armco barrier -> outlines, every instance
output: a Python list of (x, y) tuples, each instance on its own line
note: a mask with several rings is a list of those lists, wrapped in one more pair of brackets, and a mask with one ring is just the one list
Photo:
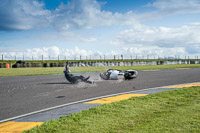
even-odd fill
[[(162, 65), (179, 64), (200, 64), (200, 61), (198, 60), (184, 60), (186, 61), (180, 60), (182, 61), (137, 61), (139, 62), (133, 61), (121, 61), (116, 62), (112, 61), (101, 61), (91, 62), (93, 61), (87, 62), (70, 62), (69, 65), (71, 67), (87, 67), (94, 66), (92, 67), (99, 66), (126, 66), (143, 65)], [(9, 63), (10, 68), (17, 68), (34, 67), (65, 67), (65, 63), (18, 63), (11, 65), (13, 64)], [(7, 64), (6, 66), (7, 63), (0, 63), (0, 68), (6, 68)]]
[(0, 68), (5, 68), (6, 67), (6, 63), (1, 63), (0, 66)]
[(12, 68), (12, 64), (8, 63), (0, 63), (0, 68)]

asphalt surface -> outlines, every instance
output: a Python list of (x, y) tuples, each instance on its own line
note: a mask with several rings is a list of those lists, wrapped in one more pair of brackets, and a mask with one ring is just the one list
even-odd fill
[[(161, 87), (157, 88), (153, 88), (141, 90), (132, 91), (128, 92), (125, 94), (121, 94), (113, 96), (106, 97), (105, 99), (103, 98), (99, 98), (96, 100), (89, 101), (89, 103), (87, 102), (83, 102), (66, 106), (61, 107), (38, 113), (36, 113), (29, 115), (17, 118), (18, 119), (13, 119), (13, 121), (18, 122), (46, 122), (44, 121), (59, 119), (60, 117), (67, 116), (70, 114), (79, 112), (83, 110), (88, 110), (88, 109), (93, 107), (100, 106), (103, 104), (108, 103), (112, 101), (117, 101), (120, 99), (116, 98), (116, 96), (120, 96), (128, 94), (133, 94), (132, 96), (140, 94), (144, 95), (156, 93), (169, 90), (178, 89), (176, 88), (164, 88)], [(121, 100), (129, 99), (124, 96), (124, 97), (125, 98)], [(114, 99), (112, 98), (115, 97)]]
[(136, 79), (127, 81), (119, 80), (114, 80), (104, 81), (99, 78), (99, 73), (85, 73), (81, 75), (86, 76), (91, 76), (91, 80), (95, 82), (94, 84), (81, 83), (77, 84), (72, 84), (68, 83), (63, 75), (32, 76), (6, 77), (0, 77), (0, 120), (2, 120), (17, 116), (39, 110), (77, 101), (107, 95), (124, 92), (137, 90), (156, 87), (195, 82), (200, 82), (200, 71), (199, 67), (194, 69), (165, 70), (155, 71), (139, 71), (139, 75)]

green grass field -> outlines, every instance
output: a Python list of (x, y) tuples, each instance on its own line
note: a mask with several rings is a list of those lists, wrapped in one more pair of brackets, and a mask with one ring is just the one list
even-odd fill
[[(108, 69), (115, 69), (126, 70), (130, 69), (137, 70), (147, 70), (164, 69), (168, 69), (185, 68), (200, 68), (200, 64), (189, 64), (184, 65), (151, 65), (133, 66), (122, 66), (104, 67), (70, 67), (71, 72), (75, 73), (80, 72), (100, 72), (105, 71)], [(36, 75), (42, 75), (59, 74), (63, 74), (64, 67), (54, 67), (52, 68), (11, 68), (13, 69), (1, 68), (0, 71), (0, 77), (13, 76), (19, 76)]]
[(186, 133), (190, 132), (195, 133), (200, 132), (200, 87), (191, 87), (189, 88), (183, 88), (174, 90), (166, 91), (141, 97), (132, 98), (118, 102), (114, 102), (110, 104), (106, 104), (92, 108), (88, 110), (84, 110), (78, 113), (75, 113), (68, 116), (64, 116), (57, 120), (46, 121), (43, 125), (34, 128), (28, 131), (25, 131), (25, 133), (67, 133), (69, 132), (78, 133), (128, 133), (126, 132), (135, 133), (155, 133), (159, 132), (180, 133)]

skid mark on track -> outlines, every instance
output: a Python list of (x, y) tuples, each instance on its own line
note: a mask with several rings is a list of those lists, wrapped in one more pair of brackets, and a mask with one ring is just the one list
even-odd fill
[(47, 96), (51, 93), (50, 92), (46, 92), (44, 93), (40, 93), (35, 96), (32, 97), (38, 97)]

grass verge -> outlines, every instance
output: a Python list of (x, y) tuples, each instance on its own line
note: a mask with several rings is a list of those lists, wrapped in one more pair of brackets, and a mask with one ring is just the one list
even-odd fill
[[(100, 72), (105, 71), (108, 69), (115, 69), (126, 70), (130, 69), (139, 70), (147, 70), (164, 69), (168, 69), (185, 68), (200, 68), (200, 64), (185, 64), (183, 65), (149, 65), (131, 66), (119, 66), (101, 67), (70, 67), (71, 72), (75, 72), (73, 73), (80, 72)], [(43, 75), (58, 74), (62, 74), (64, 69), (64, 67), (55, 67), (51, 68), (11, 68), (13, 69), (1, 68), (0, 71), (0, 77), (15, 76), (19, 76), (36, 75)]]
[(75, 113), (68, 116), (64, 116), (57, 120), (47, 121), (43, 125), (24, 132), (27, 133), (63, 133), (67, 132), (80, 133), (91, 133), (124, 132), (143, 132), (141, 133), (150, 132), (182, 132), (200, 132), (200, 87), (191, 87), (189, 88), (183, 88), (175, 90), (167, 91), (146, 96), (142, 97), (130, 98), (130, 99), (118, 102), (114, 102), (110, 104), (106, 104), (92, 108), (88, 110), (84, 110), (78, 113)]

